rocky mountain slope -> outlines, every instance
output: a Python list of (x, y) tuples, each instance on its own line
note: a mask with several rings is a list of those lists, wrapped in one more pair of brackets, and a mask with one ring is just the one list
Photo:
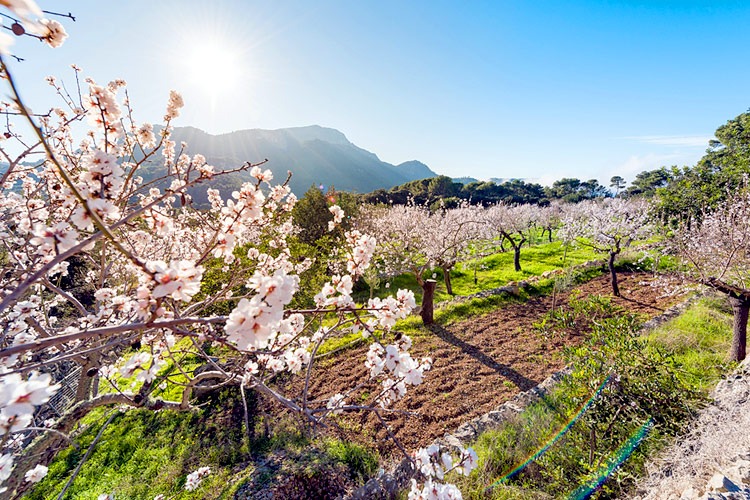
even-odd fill
[[(299, 197), (313, 185), (333, 186), (339, 190), (354, 192), (367, 192), (380, 188), (388, 188), (413, 180), (437, 176), (435, 172), (421, 162), (410, 161), (396, 166), (380, 160), (378, 156), (353, 144), (339, 130), (313, 125), (313, 126), (267, 130), (260, 129), (244, 130), (218, 135), (212, 135), (193, 127), (175, 127), (172, 137), (178, 144), (182, 141), (188, 143), (188, 154), (203, 153), (208, 162), (220, 170), (237, 167), (248, 161), (256, 163), (268, 158), (265, 168), (271, 169), (277, 182), (285, 180), (288, 171), (294, 173), (289, 186)], [(220, 182), (218, 187), (224, 190), (247, 179), (250, 175), (244, 174)]]

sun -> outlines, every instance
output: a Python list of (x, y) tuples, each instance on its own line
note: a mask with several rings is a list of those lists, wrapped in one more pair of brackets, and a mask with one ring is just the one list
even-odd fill
[(189, 69), (188, 73), (191, 85), (205, 94), (215, 99), (233, 89), (238, 85), (241, 79), (243, 61), (241, 59), (239, 51), (230, 44), (217, 40), (207, 42), (203, 41), (187, 52), (188, 56), (186, 60)]

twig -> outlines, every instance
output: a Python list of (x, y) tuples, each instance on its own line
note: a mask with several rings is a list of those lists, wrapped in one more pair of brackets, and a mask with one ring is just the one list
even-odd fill
[(75, 22), (76, 18), (70, 12), (66, 14), (59, 13), (45, 10), (41, 12), (48, 14), (66, 18), (70, 18), (71, 20)]
[(80, 471), (83, 465), (91, 454), (106, 428), (109, 424), (119, 412), (117, 409), (110, 414), (108, 419), (100, 429), (97, 435), (91, 444), (66, 484), (58, 496), (56, 500), (63, 500), (64, 495), (75, 479)]
[(28, 427), (21, 429), (15, 430), (11, 430), (10, 433), (20, 433), (28, 431), (32, 431), (49, 432), (59, 435), (68, 441), (77, 449), (78, 445), (71, 439), (69, 435), (65, 433), (52, 428), (40, 427), (30, 426), (32, 427)]
[(245, 393), (244, 388), (244, 381), (240, 383), (240, 391), (242, 399), (244, 411), (244, 422), (246, 430), (247, 445), (249, 451), (251, 444), (251, 434), (250, 430), (249, 421), (248, 407)]

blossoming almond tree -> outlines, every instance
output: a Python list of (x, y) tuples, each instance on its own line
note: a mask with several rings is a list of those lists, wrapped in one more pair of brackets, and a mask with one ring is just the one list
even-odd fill
[(615, 267), (615, 260), (622, 250), (635, 241), (644, 240), (654, 233), (648, 213), (648, 203), (644, 200), (635, 198), (627, 199), (616, 198), (582, 202), (566, 206), (562, 221), (561, 234), (562, 238), (568, 241), (574, 241), (581, 245), (589, 247), (600, 253), (608, 255), (608, 264), (614, 296), (620, 296)]
[(483, 221), (481, 217), (482, 208), (465, 204), (453, 209), (438, 209), (434, 214), (425, 206), (411, 204), (386, 207), (368, 207), (362, 210), (357, 223), (377, 237), (379, 244), (375, 256), (386, 274), (394, 275), (406, 272), (413, 274), (418, 284), (424, 289), (425, 285), (424, 272), (432, 266), (437, 266), (443, 269), (447, 292), (453, 294), (450, 278), (450, 270), (461, 260), (466, 257), (468, 243), (479, 237), (479, 231)]
[[(0, 477), (13, 492), (25, 476), (30, 483), (42, 479), (47, 469), (35, 462), (48, 460), (78, 419), (96, 406), (116, 404), (143, 408), (189, 410), (192, 388), (207, 379), (252, 389), (316, 424), (342, 411), (385, 411), (411, 387), (420, 384), (432, 361), (412, 359), (408, 335), (389, 340), (390, 329), (416, 306), (411, 291), (357, 306), (351, 298), (352, 285), (369, 265), (376, 246), (375, 238), (356, 231), (347, 231), (340, 272), (332, 277), (315, 298), (316, 308), (299, 311), (289, 307), (308, 262), (293, 262), (286, 240), (294, 232), (289, 213), (296, 200), (285, 182), (273, 186), (271, 172), (251, 163), (218, 172), (199, 154), (188, 155), (188, 146), (170, 141), (172, 123), (183, 104), (178, 92), (170, 92), (162, 129), (156, 135), (152, 124), (136, 122), (122, 79), (101, 85), (88, 78), (79, 96), (71, 97), (53, 77), (48, 80), (61, 99), (61, 106), (44, 115), (31, 116), (20, 98), (11, 74), (0, 59), (1, 69), (15, 102), (2, 104), (9, 118), (6, 144), (0, 144), (0, 155), (9, 165), (0, 178), (0, 227), (1, 245), (0, 318), (4, 333), (0, 341)], [(318, 350), (327, 339), (352, 329), (364, 331), (372, 341), (365, 363), (380, 390), (370, 392), (368, 401), (351, 396), (359, 388), (344, 393), (311, 395), (309, 389)], [(38, 430), (33, 412), (58, 390), (49, 371), (65, 372), (73, 364), (82, 366), (76, 404), (31, 445), (22, 451), (19, 437)], [(241, 171), (247, 172), (249, 180), (227, 198), (208, 188), (209, 210), (196, 210), (187, 191), (213, 178)], [(273, 381), (282, 371), (299, 375), (305, 380), (300, 394), (285, 394)], [(201, 288), (205, 272), (216, 266), (231, 272), (227, 281), (209, 294)], [(186, 349), (204, 359), (210, 370), (197, 374), (181, 369), (181, 354)], [(155, 398), (156, 389), (172, 384), (183, 387), (181, 401)], [(21, 17), (39, 10), (30, 0), (1, 3)], [(20, 118), (33, 127), (32, 139), (16, 134), (10, 118)], [(201, 348), (208, 341), (226, 353), (226, 362), (219, 363)], [(190, 475), (186, 484), (195, 489), (210, 471), (206, 466)], [(160, 177), (143, 179), (144, 166), (154, 166), (161, 153)], [(86, 121), (89, 131), (77, 138), (72, 124)], [(62, 37), (57, 26), (45, 40), (54, 47)], [(124, 345), (140, 345), (138, 352), (122, 357)], [(131, 390), (121, 390), (117, 379), (133, 379)], [(77, 292), (81, 284), (96, 290), (91, 297)], [(332, 207), (335, 226), (344, 216), (338, 207)], [(213, 313), (222, 303), (230, 312), (226, 316)], [(78, 284), (66, 284), (74, 270)]]
[(551, 244), (553, 240), (553, 231), (557, 229), (560, 225), (562, 216), (564, 212), (565, 203), (560, 200), (552, 200), (548, 206), (540, 207), (535, 222), (535, 224), (542, 229), (541, 235), (543, 238), (545, 231), (547, 234), (548, 240)]
[(385, 206), (371, 206), (363, 207), (357, 220), (356, 225), (377, 238), (378, 244), (376, 256), (379, 265), (384, 274), (392, 276), (406, 272), (413, 274), (418, 284), (424, 288), (424, 273), (432, 264), (424, 246), (421, 234), (430, 216), (429, 210), (425, 207), (410, 203), (405, 205)]
[(750, 312), (750, 194), (746, 187), (741, 191), (729, 197), (728, 201), (713, 211), (705, 215), (700, 223), (695, 221), (689, 226), (685, 226), (675, 234), (673, 240), (680, 254), (689, 264), (689, 271), (699, 282), (727, 295), (734, 311), (733, 338), (729, 357), (736, 362), (745, 359), (748, 316)]
[(515, 272), (521, 272), (520, 255), (523, 244), (528, 240), (541, 211), (540, 207), (531, 204), (515, 205), (497, 204), (487, 209), (485, 215), (486, 223), (492, 237), (501, 244), (506, 240), (514, 250), (514, 268)]
[(441, 209), (431, 215), (427, 218), (420, 234), (423, 248), (429, 260), (442, 269), (447, 293), (453, 295), (453, 291), (450, 276), (451, 271), (459, 262), (468, 258), (468, 248), (470, 243), (480, 238), (483, 223), (482, 214), (484, 209), (478, 206), (472, 206), (466, 202), (457, 207), (450, 209)]

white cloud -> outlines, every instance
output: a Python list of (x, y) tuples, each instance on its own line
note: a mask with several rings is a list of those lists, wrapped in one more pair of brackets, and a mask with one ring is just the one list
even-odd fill
[(642, 155), (633, 155), (629, 157), (615, 168), (611, 169), (606, 178), (616, 175), (623, 177), (628, 181), (632, 181), (638, 173), (645, 171), (658, 169), (664, 166), (668, 167), (673, 165), (682, 166), (695, 164), (703, 154), (696, 152), (691, 153), (682, 153), (665, 154), (649, 153)]
[(633, 136), (623, 137), (625, 139), (648, 144), (652, 144), (664, 146), (679, 147), (698, 147), (707, 148), (709, 140), (713, 139), (713, 136), (701, 135), (679, 136), (657, 135), (650, 136)]

